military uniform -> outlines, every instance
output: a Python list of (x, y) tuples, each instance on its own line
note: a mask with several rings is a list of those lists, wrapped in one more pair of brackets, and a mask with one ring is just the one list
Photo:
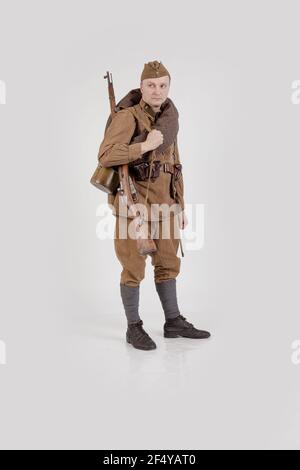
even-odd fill
[[(168, 337), (185, 336), (199, 338), (207, 337), (208, 333), (197, 330), (180, 315), (176, 293), (176, 278), (180, 271), (181, 259), (177, 256), (180, 240), (178, 214), (184, 210), (184, 187), (177, 141), (178, 125), (166, 114), (167, 106), (163, 103), (157, 113), (141, 98), (135, 106), (120, 109), (106, 126), (104, 138), (99, 148), (98, 159), (103, 167), (115, 167), (128, 164), (130, 175), (134, 184), (138, 204), (144, 204), (146, 208), (145, 216), (149, 231), (156, 245), (157, 251), (151, 254), (156, 289), (160, 298), (165, 315), (164, 335)], [(119, 192), (108, 196), (108, 202), (111, 206), (116, 219), (114, 239), (115, 252), (123, 268), (121, 275), (120, 286), (121, 295), (128, 323), (126, 338), (135, 348), (147, 350), (155, 349), (156, 345), (143, 328), (143, 323), (139, 315), (139, 286), (145, 274), (146, 257), (138, 253), (136, 240), (129, 235), (129, 223), (132, 216), (122, 210), (122, 203)], [(164, 141), (169, 143), (158, 147), (152, 157), (154, 161), (150, 180), (140, 177), (140, 168), (144, 168), (146, 154), (142, 154), (142, 142), (146, 140), (147, 131), (155, 126), (160, 117), (167, 116), (169, 125), (163, 129)], [(145, 65), (141, 79), (161, 77), (169, 74), (161, 62), (153, 61)], [(164, 231), (166, 221), (168, 226), (166, 239)], [(161, 205), (168, 209), (167, 211), (161, 210)], [(168, 133), (168, 128), (175, 132)], [(142, 115), (143, 119), (135, 119)]]
[[(137, 121), (128, 108), (120, 111), (116, 114), (112, 122), (106, 131), (104, 139), (100, 146), (98, 158), (103, 166), (106, 167), (128, 164), (130, 170), (130, 165), (141, 157), (141, 143), (131, 143), (133, 136), (137, 134), (141, 134), (145, 132), (145, 126), (141, 121)], [(181, 165), (177, 142), (175, 140), (165, 151), (159, 154), (155, 153), (155, 161), (159, 161), (161, 165), (161, 170), (159, 175), (155, 180), (150, 183), (147, 205), (148, 220), (161, 220), (168, 217), (168, 214), (158, 210), (158, 205), (165, 204), (170, 207), (173, 206), (175, 215), (184, 210), (184, 187), (182, 174), (175, 182), (176, 194), (176, 201), (172, 196), (172, 167), (175, 165)], [(142, 111), (143, 116), (149, 126), (153, 125), (161, 112), (155, 113), (151, 107), (141, 99), (139, 103), (135, 107)], [(139, 198), (139, 203), (144, 203), (146, 195), (147, 181), (139, 181), (135, 178), (135, 185)], [(120, 215), (120, 201), (119, 192), (115, 195), (108, 195), (108, 203), (112, 205), (114, 215)], [(130, 174), (134, 174), (133, 170)]]
[[(184, 209), (184, 187), (182, 174), (175, 180), (176, 200), (172, 197), (172, 174), (169, 170), (175, 165), (181, 165), (177, 143), (173, 142), (164, 152), (155, 155), (155, 160), (161, 163), (159, 175), (154, 181), (150, 181), (147, 204), (146, 203), (149, 229), (159, 236), (154, 238), (157, 248), (157, 252), (151, 255), (155, 281), (160, 282), (164, 280), (176, 278), (180, 271), (181, 260), (177, 255), (180, 239), (177, 214)], [(131, 163), (141, 158), (141, 143), (131, 143), (132, 137), (145, 131), (145, 127), (141, 121), (137, 121), (129, 109), (121, 109), (116, 115), (107, 130), (99, 151), (99, 159), (103, 166), (116, 166)], [(113, 209), (116, 220), (114, 239), (115, 252), (123, 268), (121, 275), (121, 283), (130, 286), (137, 286), (144, 279), (146, 258), (138, 253), (136, 241), (128, 236), (127, 239), (120, 237), (120, 230), (124, 233), (124, 227), (120, 229), (120, 224), (128, 227), (127, 220), (123, 220), (119, 193), (112, 195), (108, 195), (108, 201)], [(148, 125), (153, 125), (160, 114), (155, 112), (142, 98), (138, 104)], [(138, 202), (144, 205), (148, 181), (133, 180), (138, 194)], [(170, 225), (170, 238), (161, 239), (162, 223), (164, 219), (169, 219)], [(165, 204), (165, 210), (160, 210), (160, 204)], [(131, 169), (130, 174), (135, 173)], [(167, 209), (171, 207), (171, 212)]]

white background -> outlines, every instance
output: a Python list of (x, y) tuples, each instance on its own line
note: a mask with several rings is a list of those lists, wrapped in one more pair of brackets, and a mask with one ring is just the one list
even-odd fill
[[(0, 448), (197, 449), (299, 448), (300, 422), (299, 384), (300, 368), (291, 362), (293, 340), (300, 339), (299, 300), (299, 132), (300, 106), (291, 102), (293, 80), (300, 80), (299, 51), (299, 1), (283, 1), (131, 1), (0, 1), (0, 79), (6, 82), (6, 105), (0, 105), (0, 171), (1, 257), (0, 339), (6, 343), (7, 365), (0, 365)], [(105, 72), (112, 71), (117, 101), (133, 88), (137, 88), (145, 61), (161, 60), (172, 75), (170, 95), (180, 112), (179, 148), (184, 170), (186, 203), (205, 205), (205, 242), (202, 250), (185, 253), (177, 283), (181, 312), (196, 326), (213, 332), (210, 341), (162, 338), (163, 314), (154, 286), (152, 268), (148, 259), (147, 275), (141, 286), (141, 313), (145, 327), (159, 347), (153, 351), (137, 351), (125, 342), (126, 321), (119, 293), (120, 266), (114, 252), (112, 240), (101, 241), (96, 237), (97, 207), (107, 197), (90, 184), (109, 111)]]

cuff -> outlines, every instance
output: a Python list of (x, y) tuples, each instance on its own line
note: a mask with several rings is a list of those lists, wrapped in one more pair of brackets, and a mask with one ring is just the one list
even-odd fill
[(128, 150), (129, 148), (129, 160), (130, 162), (135, 160), (139, 158), (141, 156), (142, 152), (142, 144), (140, 143), (137, 143), (129, 145)]

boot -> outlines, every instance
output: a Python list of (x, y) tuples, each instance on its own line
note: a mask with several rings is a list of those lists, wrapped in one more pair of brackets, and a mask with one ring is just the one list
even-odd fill
[(139, 349), (144, 350), (148, 350), (155, 349), (156, 345), (150, 337), (143, 328), (143, 322), (141, 319), (139, 322), (133, 323), (128, 324), (126, 335), (126, 339), (128, 343), (132, 344), (133, 347)]
[(193, 326), (194, 325), (185, 320), (187, 319), (181, 315), (180, 315), (175, 318), (167, 320), (164, 325), (164, 337), (169, 338), (175, 338), (179, 336), (183, 337), (192, 338), (205, 339), (211, 336), (209, 332), (197, 329)]

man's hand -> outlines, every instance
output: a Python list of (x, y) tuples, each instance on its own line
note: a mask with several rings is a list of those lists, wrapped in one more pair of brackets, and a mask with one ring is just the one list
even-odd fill
[(178, 214), (179, 229), (184, 230), (188, 224), (188, 219), (185, 213), (185, 211), (183, 211)]
[(163, 135), (160, 130), (153, 129), (148, 133), (146, 141), (142, 142), (142, 153), (143, 153), (154, 150), (158, 147), (163, 143)]

